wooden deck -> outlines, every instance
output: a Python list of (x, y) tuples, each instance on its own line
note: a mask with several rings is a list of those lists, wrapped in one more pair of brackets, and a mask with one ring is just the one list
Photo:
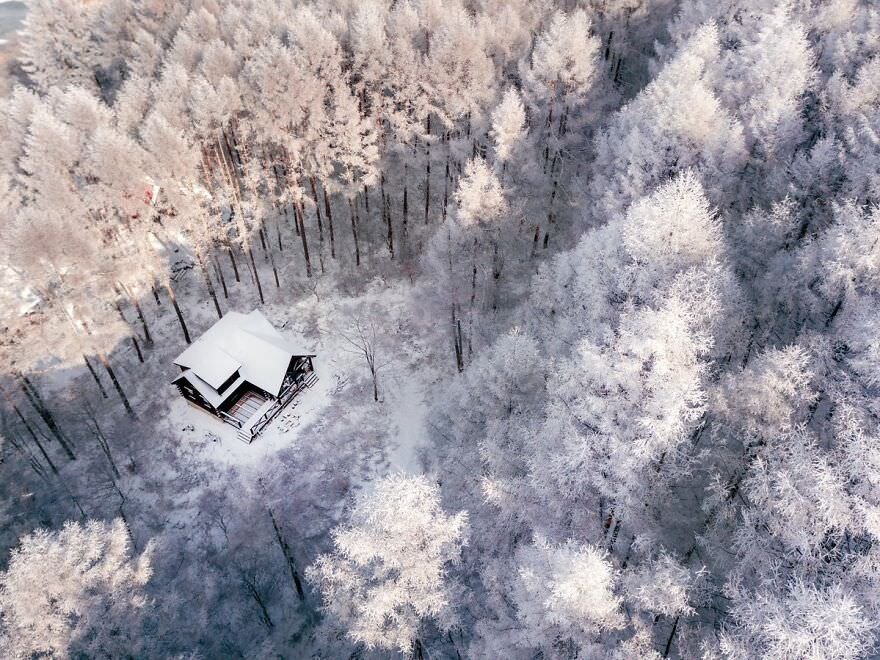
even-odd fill
[(241, 427), (238, 432), (239, 439), (249, 444), (262, 429), (283, 406), (280, 399), (271, 399), (264, 402)]
[(246, 391), (241, 397), (228, 411), (228, 415), (239, 421), (243, 425), (247, 423), (262, 406), (266, 403), (267, 399), (258, 393), (251, 391)]
[(305, 390), (310, 389), (318, 380), (317, 374), (313, 371), (301, 376), (284, 391), (278, 399), (266, 397), (253, 391), (245, 391), (228, 411), (219, 412), (220, 419), (238, 429), (238, 438), (249, 445), (283, 408), (299, 394)]

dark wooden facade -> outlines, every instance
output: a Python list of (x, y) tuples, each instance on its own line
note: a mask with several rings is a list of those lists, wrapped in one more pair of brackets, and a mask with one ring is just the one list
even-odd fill
[(191, 404), (241, 429), (243, 420), (228, 414), (244, 396), (258, 395), (264, 401), (274, 400), (279, 404), (269, 419), (279, 412), (301, 389), (315, 381), (313, 355), (292, 356), (286, 372), (279, 396), (274, 395), (246, 381), (239, 382), (227, 396), (227, 390), (240, 379), (238, 370), (218, 388), (217, 393), (224, 396), (223, 401), (215, 407), (185, 378), (178, 379), (175, 384), (181, 395)]

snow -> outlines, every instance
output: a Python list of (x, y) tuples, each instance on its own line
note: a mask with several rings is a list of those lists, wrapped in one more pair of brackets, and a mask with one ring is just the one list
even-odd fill
[(244, 380), (273, 395), (278, 396), (292, 356), (298, 355), (311, 355), (311, 350), (296, 351), (288, 340), (277, 331), (259, 311), (255, 310), (248, 314), (229, 311), (177, 358), (175, 364), (190, 368), (196, 376), (216, 390), (239, 369)]
[(27, 12), (26, 4), (23, 2), (12, 0), (14, 1), (0, 2), (0, 36), (5, 37), (1, 40), (4, 45), (9, 41), (5, 36), (15, 34), (21, 27)]
[(415, 475), (423, 473), (419, 458), (428, 441), (427, 425), (425, 419), (427, 408), (425, 393), (426, 386), (417, 379), (408, 375), (397, 379), (391, 392), (387, 398), (388, 407), (394, 423), (396, 441), (389, 457), (391, 467), (396, 471)]
[[(27, 14), (27, 7), (25, 3), (16, 1), (0, 2), (0, 91), (7, 92), (16, 83), (16, 78), (12, 73), (13, 68), (12, 63), (19, 53), (20, 48), (19, 39), (24, 20)], [(23, 309), (22, 313), (28, 311)]]
[[(282, 451), (312, 440), (312, 434), (320, 432), (326, 419), (347, 414), (352, 396), (357, 403), (370, 403), (370, 394), (357, 389), (354, 384), (367, 378), (363, 357), (351, 351), (338, 328), (328, 323), (340, 311), (331, 304), (300, 303), (299, 308), (312, 306), (311, 313), (297, 312), (286, 306), (267, 305), (264, 310), (274, 323), (264, 319), (266, 325), (283, 328), (284, 335), (311, 339), (314, 367), (318, 380), (308, 389), (299, 394), (262, 432), (250, 445), (237, 438), (237, 429), (189, 404), (169, 386), (169, 396), (174, 397), (168, 415), (172, 428), (180, 435), (181, 451), (190, 454), (199, 463), (208, 463), (220, 468), (258, 471)], [(401, 331), (394, 338), (400, 344), (384, 349), (397, 357), (380, 376), (381, 401), (375, 405), (382, 410), (376, 412), (388, 420), (388, 471), (422, 474), (420, 454), (428, 439), (425, 417), (428, 409), (427, 399), (435, 374), (431, 369), (417, 368), (415, 363), (423, 359), (416, 341)], [(400, 307), (399, 292), (382, 293), (384, 307)], [(317, 332), (307, 330), (305, 318), (317, 312), (319, 317)]]
[(197, 341), (178, 357), (175, 363), (190, 370), (199, 378), (216, 390), (225, 382), (242, 366), (242, 362), (237, 360), (221, 349), (215, 343), (202, 339)]
[[(184, 432), (183, 442), (193, 442), (203, 460), (223, 466), (244, 468), (258, 466), (268, 461), (280, 451), (308, 440), (299, 431), (317, 420), (328, 408), (336, 380), (329, 365), (319, 357), (314, 361), (318, 380), (312, 387), (301, 392), (263, 431), (250, 445), (237, 438), (238, 430), (206, 412), (196, 409), (181, 398), (171, 407), (171, 415), (181, 429), (191, 429)], [(207, 442), (202, 446), (200, 440)]]
[[(206, 412), (197, 409), (178, 396), (171, 406), (170, 417), (176, 427), (182, 430), (181, 442), (190, 443), (203, 460), (225, 467), (250, 468), (261, 466), (283, 449), (294, 448), (300, 443), (309, 441), (308, 428), (323, 415), (339, 414), (333, 412), (334, 395), (347, 378), (347, 363), (319, 353), (314, 361), (318, 380), (312, 387), (299, 394), (263, 431), (250, 445), (238, 438), (236, 429)], [(419, 459), (420, 450), (427, 442), (427, 429), (424, 418), (427, 409), (423, 386), (414, 375), (407, 375), (394, 380), (384, 403), (385, 412), (392, 416), (392, 427), (395, 431), (389, 458), (391, 471), (412, 474), (422, 474)]]
[(175, 378), (171, 384), (176, 384), (182, 380), (186, 381), (193, 386), (206, 401), (216, 409), (230, 396), (235, 393), (239, 385), (245, 382), (245, 378), (240, 376), (227, 387), (223, 394), (220, 393), (211, 385), (197, 376), (191, 369), (187, 369)]

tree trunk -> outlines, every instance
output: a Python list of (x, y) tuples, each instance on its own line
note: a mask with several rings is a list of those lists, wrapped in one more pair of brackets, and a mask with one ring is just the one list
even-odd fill
[(492, 239), (493, 256), (492, 261), (493, 293), (492, 304), (492, 309), (497, 311), (498, 302), (500, 295), (500, 279), (502, 272), (503, 263), (499, 251), (499, 238), (496, 234)]
[(222, 318), (223, 314), (217, 297), (215, 289), (208, 270), (207, 265), (202, 255), (198, 255), (197, 260), (204, 277), (209, 294), (211, 297), (218, 315), (218, 318)]
[(429, 222), (430, 179), (431, 167), (431, 157), (430, 140), (431, 124), (430, 115), (427, 116), (426, 123), (427, 130), (426, 143), (426, 166), (425, 185), (424, 216), (426, 226)]
[(348, 201), (350, 207), (351, 223), (356, 255), (356, 266), (360, 266), (360, 254), (358, 234), (357, 221), (353, 202), (350, 197)]
[(268, 252), (270, 264), (273, 272), (274, 279), (276, 284), (276, 288), (280, 288), (279, 275), (274, 257), (274, 254), (270, 246)]
[[(567, 125), (569, 110), (567, 104), (564, 108), (562, 115), (560, 119), (558, 133), (557, 133), (560, 138), (564, 137), (567, 131)], [(557, 157), (559, 154), (557, 152)]]
[(827, 319), (825, 323), (825, 327), (828, 328), (833, 322), (842, 308), (846, 296), (841, 295), (829, 314)]
[(295, 229), (295, 233), (298, 238), (300, 235), (300, 224), (299, 222), (297, 213), (295, 209), (295, 204), (291, 203), (294, 207), (294, 222), (293, 224)]
[(48, 478), (43, 466), (32, 452), (23, 439), (12, 433), (7, 432), (6, 438), (12, 446), (27, 458), (29, 464), (37, 476), (43, 480), (48, 482)]
[(548, 225), (554, 224), (554, 213), (553, 213), (555, 198), (557, 193), (558, 183), (558, 177), (555, 177), (553, 183), (552, 190), (548, 206)]
[[(221, 129), (221, 133), (218, 137), (218, 144), (224, 166), (227, 170), (227, 174), (234, 199), (235, 197), (237, 202), (242, 190), (241, 182), (236, 164), (236, 154), (234, 154), (233, 147), (225, 131)], [(224, 141), (219, 140), (221, 135)], [(227, 153), (228, 155), (228, 163), (227, 160)]]
[(54, 417), (45, 405), (41, 397), (35, 388), (24, 374), (20, 374), (20, 378), (22, 382), (21, 386), (23, 391), (38, 414), (54, 437), (55, 437), (70, 460), (76, 460), (72, 444), (61, 431), (54, 418)]
[(390, 209), (390, 203), (384, 191), (384, 174), (380, 174), (380, 190), (382, 201), (382, 214), (387, 224), (387, 245), (391, 258), (394, 258), (393, 228)]
[(319, 234), (319, 242), (323, 244), (323, 229), (321, 213), (318, 198), (315, 180), (315, 176), (309, 176), (308, 179), (315, 207), (316, 217)]
[[(137, 339), (136, 334), (133, 329), (132, 333), (131, 340), (139, 361), (142, 365), (145, 362), (144, 357)], [(117, 299), (115, 302), (115, 306), (120, 317), (124, 323), (129, 324), (122, 310), (120, 301)], [(86, 364), (98, 384), (104, 398), (107, 398), (106, 393), (87, 360), (86, 359)], [(117, 287), (117, 295), (121, 295), (120, 291)]]
[(14, 411), (19, 418), (48, 465), (54, 474), (58, 475), (59, 473), (57, 466), (53, 462), (31, 426), (23, 415), (18, 407), (12, 404), (4, 392), (4, 397), (9, 401)]
[(336, 259), (335, 250), (335, 241), (334, 230), (332, 220), (332, 213), (328, 193), (325, 186), (322, 191), (324, 201), (325, 213), (327, 221), (330, 241), (331, 258)]
[(258, 234), (260, 241), (262, 251), (263, 250), (266, 260), (268, 260), (268, 252), (266, 236), (264, 229), (264, 224), (262, 221), (258, 230)]
[(464, 365), (463, 356), (463, 335), (462, 331), (461, 320), (457, 318), (457, 352), (458, 370), (460, 373), (463, 372)]
[(405, 162), (404, 177), (403, 202), (402, 209), (402, 236), (405, 241), (407, 236), (408, 214), (408, 189), (407, 180), (408, 176), (407, 173), (408, 167)]
[(609, 542), (609, 552), (613, 551), (614, 546), (618, 537), (621, 525), (621, 521), (617, 520), (611, 534), (611, 538)]
[(630, 544), (628, 546), (621, 565), (621, 572), (627, 568), (631, 555), (636, 538), (634, 534), (631, 538)]
[(261, 619), (268, 630), (274, 628), (274, 624), (266, 606), (263, 596), (257, 588), (255, 581), (243, 575), (241, 576), (247, 590), (259, 607), (261, 612)]
[(278, 543), (286, 560), (299, 600), (304, 601), (305, 595), (301, 579), (292, 552), (277, 523), (276, 519), (272, 510), (267, 507), (276, 537)]
[(294, 206), (295, 218), (299, 226), (300, 235), (302, 243), (307, 277), (312, 278), (312, 270), (304, 222), (304, 213), (301, 203), (297, 201)]
[(132, 417), (136, 417), (136, 416), (118, 380), (113, 370), (105, 353), (101, 352), (98, 355), (99, 359), (107, 372), (115, 389), (120, 397), (127, 413)]
[(127, 289), (123, 288), (130, 302), (135, 309), (142, 327), (144, 334), (144, 338), (147, 346), (150, 346), (154, 343), (142, 309), (138, 301)]
[(96, 438), (101, 449), (107, 459), (114, 477), (117, 479), (121, 476), (110, 450), (108, 441), (100, 427), (94, 413), (87, 404), (85, 407), (87, 414), (90, 419), (95, 430)]
[(261, 304), (265, 304), (263, 292), (252, 249), (249, 245), (247, 251), (252, 269)]
[(86, 366), (87, 366), (88, 370), (96, 383), (102, 396), (102, 398), (107, 399), (108, 395), (95, 370), (92, 366), (85, 354), (82, 355), (82, 356)]
[(228, 290), (224, 275), (218, 258), (215, 251), (212, 256), (213, 258), (214, 266), (224, 294), (224, 300), (229, 298)]
[(49, 478), (44, 467), (26, 444), (22, 438), (15, 438), (12, 434), (8, 434), (8, 438), (11, 444), (27, 457), (29, 463), (37, 476), (48, 483), (49, 482)]
[(137, 356), (140, 363), (143, 364), (145, 361), (141, 348), (136, 336), (134, 334), (130, 337)]
[(235, 280), (240, 283), (240, 276), (235, 257), (232, 245), (227, 243), (227, 250), (234, 273)]
[(451, 328), (453, 340), (455, 361), (457, 369), (460, 373), (463, 369), (462, 360), (462, 353), (460, 339), (460, 323), (456, 317), (456, 306), (454, 301), (451, 306)]
[(174, 309), (183, 332), (186, 343), (191, 344), (192, 342), (190, 336), (184, 317), (180, 308), (173, 289), (169, 281), (165, 286), (171, 300)]
[[(472, 265), (472, 288), (471, 286), (470, 305), (472, 311), (473, 309), (476, 298), (478, 269), (477, 268), (477, 255), (478, 243), (476, 237), (473, 244)], [(474, 314), (471, 310), (471, 316)]]
[(671, 650), (672, 644), (674, 640), (677, 628), (679, 621), (679, 616), (676, 616), (673, 623), (672, 629), (666, 643), (663, 654), (664, 658), (668, 657)]
[(544, 124), (544, 130), (545, 134), (544, 141), (544, 145), (543, 172), (546, 173), (550, 154), (550, 138), (552, 134), (552, 129), (555, 105), (556, 101), (554, 96), (554, 98), (549, 105), (547, 118)]
[(448, 197), (448, 187), (450, 176), (449, 158), (449, 154), (447, 153), (446, 161), (445, 165), (444, 188), (443, 204), (442, 213), (442, 218), (445, 223), (447, 217)]

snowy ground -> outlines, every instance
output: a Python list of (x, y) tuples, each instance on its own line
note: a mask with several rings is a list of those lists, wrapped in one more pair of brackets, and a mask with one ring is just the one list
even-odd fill
[[(250, 445), (239, 440), (235, 428), (187, 404), (170, 384), (166, 389), (170, 401), (167, 429), (179, 436), (180, 450), (197, 463), (208, 463), (219, 469), (234, 468), (241, 472), (260, 472), (278, 452), (310, 441), (312, 428), (331, 417), (346, 413), (346, 389), (355, 381), (365, 381), (368, 375), (364, 357), (356, 353), (344, 339), (342, 330), (336, 327), (337, 315), (346, 313), (337, 304), (319, 304), (312, 300), (291, 308), (280, 305), (268, 305), (261, 310), (287, 336), (297, 345), (305, 344), (316, 354), (315, 365), (318, 381), (281, 412)], [(421, 474), (420, 449), (427, 441), (425, 419), (427, 408), (426, 394), (430, 389), (433, 372), (416, 363), (421, 362), (417, 340), (398, 328), (382, 339), (387, 352), (380, 375), (381, 401), (375, 405), (385, 417), (390, 431), (387, 446), (389, 470)], [(387, 300), (379, 301), (383, 309), (401, 307), (400, 292), (386, 292), (379, 295)], [(372, 399), (367, 387), (361, 396)]]
[(18, 56), (19, 44), (19, 32), (27, 12), (27, 3), (16, 1), (0, 2), (0, 91), (6, 92), (13, 86), (14, 78), (11, 70), (14, 58)]
[(0, 2), (0, 44), (6, 44), (9, 38), (13, 35), (20, 29), (27, 12), (27, 8), (26, 3), (14, 0), (4, 2)]
[(393, 470), (417, 475), (423, 471), (419, 460), (420, 452), (427, 444), (427, 428), (425, 422), (425, 414), (427, 407), (425, 392), (430, 387), (416, 378), (397, 380), (393, 390), (389, 393), (390, 406), (393, 416), (396, 433), (389, 460)]

